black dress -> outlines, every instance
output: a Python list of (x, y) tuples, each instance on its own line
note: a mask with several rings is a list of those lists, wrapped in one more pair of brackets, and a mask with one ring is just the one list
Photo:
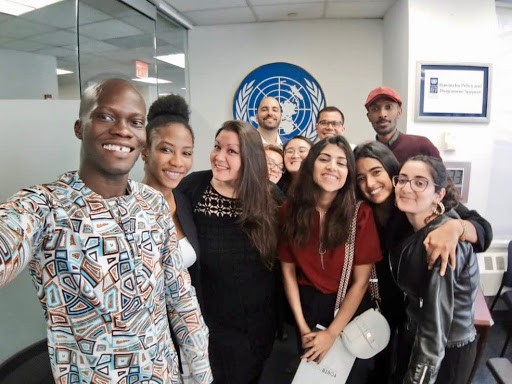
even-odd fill
[(210, 182), (212, 176), (211, 172), (197, 172), (190, 175), (180, 183), (180, 188), (192, 198), (196, 225), (201, 252), (200, 265), (201, 273), (200, 282), (203, 295), (203, 314), (210, 331), (209, 348), (211, 365), (215, 383), (234, 383), (238, 384), (257, 383), (265, 361), (271, 352), (275, 330), (275, 274), (264, 267), (257, 250), (251, 244), (243, 229), (237, 222), (239, 214), (238, 200), (226, 198), (215, 191)]

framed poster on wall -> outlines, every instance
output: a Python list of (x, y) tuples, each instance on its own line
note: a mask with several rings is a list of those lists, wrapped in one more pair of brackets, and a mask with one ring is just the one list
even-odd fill
[(417, 66), (416, 109), (415, 117), (416, 121), (445, 121), (482, 123), (489, 122), (490, 90), (491, 64), (444, 64), (419, 62)]

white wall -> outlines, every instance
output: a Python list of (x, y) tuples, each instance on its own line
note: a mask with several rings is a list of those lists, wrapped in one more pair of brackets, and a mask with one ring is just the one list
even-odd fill
[[(0, 142), (0, 201), (4, 201), (19, 189), (39, 183), (55, 180), (63, 172), (77, 168), (79, 156), (79, 141), (74, 137), (73, 124), (78, 114), (78, 101), (35, 100), (0, 100), (0, 115), (2, 119), (0, 126), (0, 134), (2, 138)], [(21, 275), (7, 286), (0, 289), (0, 333), (2, 341), (0, 345), (0, 363), (22, 349), (46, 336), (46, 325), (41, 307), (28, 272), (24, 271)]]
[(45, 94), (51, 94), (55, 100), (59, 97), (56, 70), (56, 58), (52, 56), (47, 56), (24, 52), (0, 49), (0, 75), (1, 73), (0, 99), (37, 99), (42, 100)]
[(241, 81), (253, 70), (262, 65), (273, 62), (284, 61), (300, 66), (310, 73), (320, 84), (325, 94), (327, 105), (335, 105), (344, 111), (346, 119), (346, 137), (354, 144), (374, 137), (373, 130), (365, 115), (364, 103), (369, 91), (382, 83), (382, 53), (383, 49), (382, 20), (323, 20), (319, 21), (300, 21), (203, 27), (196, 27), (189, 32), (189, 61), (190, 99), (192, 112), (191, 123), (196, 132), (195, 169), (209, 168), (208, 155), (212, 146), (214, 133), (224, 121), (233, 118), (232, 111), (233, 97)]
[[(411, 112), (415, 110), (416, 73), (416, 62), (423, 61), (462, 63), (496, 63), (498, 49), (497, 22), (494, 0), (428, 0), (409, 0), (409, 86), (408, 108)], [(507, 152), (502, 148), (503, 142), (496, 148), (496, 132), (499, 130), (508, 132), (509, 138), (512, 131), (509, 120), (506, 128), (503, 119), (504, 110), (498, 107), (500, 101), (511, 99), (501, 88), (500, 74), (495, 71), (491, 85), (491, 96), (490, 123), (466, 123), (418, 122), (414, 121), (414, 113), (409, 113), (407, 120), (407, 132), (428, 136), (440, 150), (444, 147), (443, 134), (447, 131), (455, 137), (456, 148), (455, 152), (441, 152), (443, 159), (453, 161), (472, 161), (468, 206), (477, 210), (492, 223), (502, 220), (499, 216), (503, 216), (503, 210), (488, 211), (489, 202), (500, 202), (510, 201), (508, 189), (499, 188), (491, 183), (491, 174), (498, 161), (494, 156), (496, 150), (510, 154), (512, 150), (509, 142)], [(512, 237), (512, 224), (495, 235)], [(509, 208), (508, 212), (512, 212), (512, 206), (508, 203)], [(508, 169), (508, 177), (509, 181), (512, 177)], [(510, 71), (510, 61), (507, 67)]]
[[(408, 74), (409, 62), (409, 34), (405, 31), (409, 31), (408, 2), (404, 0), (398, 0), (386, 14), (384, 18), (384, 37), (383, 62), (383, 85), (390, 86), (396, 90), (405, 101), (408, 97), (408, 86), (409, 78)], [(402, 131), (406, 132), (406, 126), (407, 116), (409, 112), (407, 102), (402, 105), (403, 113), (400, 123)]]

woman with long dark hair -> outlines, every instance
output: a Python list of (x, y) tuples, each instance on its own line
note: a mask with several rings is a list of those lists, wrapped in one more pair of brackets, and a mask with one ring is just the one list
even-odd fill
[[(313, 146), (303, 163), (287, 200), (281, 209), (280, 222), (282, 230), (278, 252), (281, 262), (286, 294), (295, 318), (301, 349), (306, 350), (301, 357), (310, 360), (322, 359), (345, 326), (352, 318), (360, 306), (367, 293), (370, 274), (373, 264), (382, 258), (378, 237), (371, 209), (366, 203), (362, 203), (358, 211), (354, 252), (354, 260), (351, 274), (351, 283), (336, 315), (334, 317), (335, 302), (345, 258), (345, 242), (349, 235), (356, 204), (355, 187), (355, 166), (352, 151), (348, 142), (341, 136), (333, 136), (320, 141)], [(356, 360), (347, 382), (361, 383), (365, 381), (367, 370), (362, 360)], [(313, 331), (316, 324), (326, 326), (325, 330)]]
[(265, 362), (271, 351), (275, 333), (275, 276), (273, 270), (276, 255), (277, 239), (277, 205), (272, 194), (274, 184), (269, 181), (265, 154), (259, 133), (249, 124), (239, 121), (226, 121), (216, 133), (214, 145), (210, 155), (211, 170), (192, 173), (183, 180), (179, 188), (191, 198), (201, 251), (200, 265), (201, 271), (200, 282), (203, 293), (203, 314), (210, 331), (210, 360), (214, 377), (216, 383), (258, 383)]
[[(357, 195), (368, 202), (373, 210), (383, 253), (385, 259), (376, 265), (381, 297), (381, 310), (388, 321), (392, 331), (392, 338), (387, 348), (376, 356), (376, 368), (372, 374), (371, 383), (387, 383), (396, 365), (396, 356), (395, 352), (396, 342), (396, 332), (403, 323), (405, 314), (405, 304), (402, 293), (391, 276), (389, 265), (389, 250), (414, 231), (403, 213), (398, 210), (395, 203), (395, 192), (392, 183), (392, 177), (398, 174), (400, 167), (398, 160), (387, 146), (377, 141), (372, 141), (357, 146), (354, 150), (356, 165)], [(462, 238), (472, 243), (475, 250), (482, 252), (489, 247), (492, 237), (492, 229), (489, 223), (474, 210), (468, 210), (463, 204), (459, 204), (454, 208), (462, 219), (448, 220), (429, 232), (425, 240), (426, 260), (431, 268), (438, 258), (442, 258), (440, 273), (444, 274), (449, 257), (453, 266), (455, 262), (456, 249), (459, 239)]]
[(424, 241), (429, 233), (451, 217), (458, 218), (457, 213), (451, 209), (458, 205), (458, 194), (446, 171), (444, 164), (439, 160), (429, 156), (419, 155), (411, 158), (403, 164), (398, 175), (393, 177), (397, 208), (405, 214), (415, 232), (391, 252), (390, 263), (394, 279), (407, 297), (406, 320), (399, 333), (398, 354), (398, 367), (395, 374), (394, 383), (444, 383), (464, 384), (468, 381), (476, 354), (476, 330), (474, 326), (474, 304), (479, 284), (478, 261), (471, 245), (467, 241), (459, 240), (456, 249), (457, 260), (455, 269), (449, 268), (444, 276), (440, 276), (439, 263), (432, 269), (428, 269)]

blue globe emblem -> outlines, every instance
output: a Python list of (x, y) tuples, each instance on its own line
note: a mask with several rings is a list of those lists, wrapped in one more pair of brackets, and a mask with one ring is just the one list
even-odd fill
[(325, 96), (319, 84), (307, 71), (293, 64), (278, 62), (261, 66), (251, 72), (241, 83), (234, 97), (233, 108), (233, 115), (235, 119), (250, 122), (256, 129), (258, 125), (256, 119), (258, 105), (264, 97), (271, 96), (278, 100), (282, 108), (282, 117), (279, 134), (284, 143), (298, 134), (302, 135), (314, 141), (317, 137), (315, 129), (315, 120), (319, 110), (325, 107)]

